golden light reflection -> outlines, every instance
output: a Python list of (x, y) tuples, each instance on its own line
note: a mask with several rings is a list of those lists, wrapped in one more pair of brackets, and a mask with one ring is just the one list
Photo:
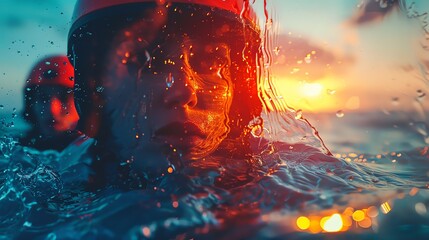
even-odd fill
[(325, 217), (321, 220), (320, 224), (323, 230), (327, 232), (337, 232), (342, 230), (343, 226), (343, 222), (342, 218), (340, 214), (336, 213), (331, 216)]
[[(385, 214), (389, 213), (392, 209), (390, 200), (378, 205), (381, 207), (373, 206), (369, 206), (365, 208), (356, 209), (350, 206), (345, 208), (342, 212), (335, 211), (334, 209), (307, 216), (302, 215), (297, 218), (294, 218), (296, 225), (299, 230), (315, 234), (326, 232), (330, 233), (354, 231), (359, 232), (359, 231), (371, 229), (376, 230), (379, 224), (378, 219), (380, 211)], [(423, 203), (417, 203), (415, 206), (415, 211), (419, 214), (423, 215), (428, 212)], [(412, 189), (410, 193), (414, 194), (417, 190)]]
[(382, 204), (381, 207), (383, 213), (386, 214), (390, 212), (391, 211), (391, 207), (388, 202), (386, 202)]

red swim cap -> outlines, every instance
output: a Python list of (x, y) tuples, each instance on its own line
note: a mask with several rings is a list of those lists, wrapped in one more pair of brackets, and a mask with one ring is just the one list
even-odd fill
[(30, 87), (40, 85), (55, 85), (62, 86), (68, 88), (74, 88), (74, 69), (66, 56), (58, 55), (60, 56), (53, 56), (45, 58), (39, 61), (32, 69), (26, 82), (26, 87)]
[(256, 19), (255, 15), (250, 7), (248, 7), (250, 1), (246, 0), (77, 0), (72, 18), (72, 24), (73, 24), (82, 17), (87, 15), (93, 12), (109, 7), (126, 4), (135, 3), (140, 3), (149, 2), (161, 4), (172, 3), (184, 3), (204, 5), (230, 11), (236, 14), (240, 15), (242, 14), (244, 18), (254, 21)]

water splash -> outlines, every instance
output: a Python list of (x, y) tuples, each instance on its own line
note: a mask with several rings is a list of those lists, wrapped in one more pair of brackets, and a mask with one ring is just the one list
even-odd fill
[(10, 137), (1, 137), (0, 140), (0, 156), (2, 156), (7, 159), (9, 159), (13, 152), (17, 143), (17, 142), (14, 138)]

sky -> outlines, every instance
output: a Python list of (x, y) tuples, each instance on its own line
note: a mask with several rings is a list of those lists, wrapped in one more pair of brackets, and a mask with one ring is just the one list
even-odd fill
[[(268, 26), (270, 34), (267, 40), (271, 43), (273, 64), (271, 70), (278, 97), (284, 99), (289, 106), (311, 113), (347, 111), (392, 111), (396, 110), (419, 111), (428, 107), (424, 96), (428, 89), (428, 74), (421, 74), (429, 68), (428, 52), (422, 49), (428, 42), (423, 34), (423, 19), (409, 18), (406, 11), (400, 11), (396, 6), (384, 6), (384, 0), (267, 0), (268, 4), (266, 8), (272, 21)], [(6, 110), (14, 108), (22, 109), (22, 87), (31, 67), (37, 60), (46, 55), (66, 53), (67, 35), (74, 3), (72, 0), (1, 0), (0, 5), (0, 29), (2, 33), (0, 40), (0, 103)], [(429, 12), (429, 0), (403, 1), (409, 8), (414, 1), (414, 11), (420, 13)], [(253, 6), (260, 17), (260, 23), (266, 23), (263, 14), (263, 0), (255, 0)]]

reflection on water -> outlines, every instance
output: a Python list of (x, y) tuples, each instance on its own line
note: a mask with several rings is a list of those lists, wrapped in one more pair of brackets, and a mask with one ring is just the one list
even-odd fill
[[(429, 152), (427, 147), (375, 155), (356, 153), (338, 153), (335, 158), (323, 154), (319, 149), (302, 144), (269, 143), (256, 136), (253, 143), (261, 152), (246, 159), (230, 159), (220, 156), (214, 156), (188, 164), (186, 168), (168, 171), (166, 176), (148, 184), (145, 190), (124, 191), (115, 187), (93, 192), (86, 191), (83, 183), (75, 179), (84, 179), (89, 170), (81, 151), (93, 144), (89, 139), (82, 145), (72, 145), (62, 155), (55, 152), (35, 152), (15, 144), (11, 138), (1, 138), (2, 168), (0, 195), (0, 225), (4, 240), (11, 237), (26, 238), (37, 236), (47, 239), (69, 239), (91, 238), (116, 239), (121, 237), (138, 239), (153, 238), (202, 238), (206, 239), (271, 238), (277, 239), (330, 238), (346, 239), (352, 236), (366, 238), (399, 239), (409, 236), (421, 240), (429, 233), (428, 192)], [(330, 232), (341, 232), (334, 235)]]

